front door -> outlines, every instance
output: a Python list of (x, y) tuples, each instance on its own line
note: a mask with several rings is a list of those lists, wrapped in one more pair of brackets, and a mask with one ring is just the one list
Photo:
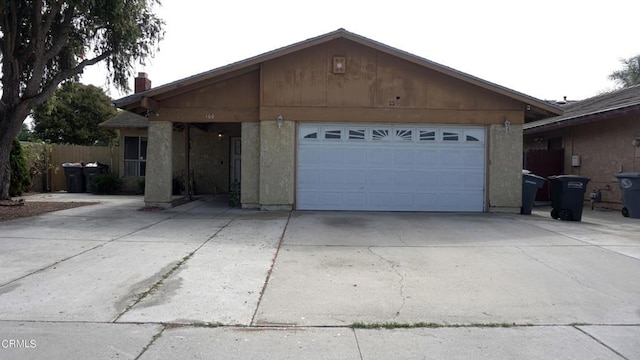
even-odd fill
[(233, 188), (235, 181), (239, 185), (241, 182), (241, 137), (231, 137), (230, 162), (230, 187)]

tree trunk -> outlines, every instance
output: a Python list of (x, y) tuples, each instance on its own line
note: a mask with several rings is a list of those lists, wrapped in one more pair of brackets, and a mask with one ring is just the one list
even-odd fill
[(0, 115), (0, 200), (10, 200), (9, 192), (11, 172), (10, 163), (10, 154), (13, 141), (18, 134), (24, 121), (29, 113), (30, 110), (24, 105), (20, 105), (15, 108), (9, 109)]

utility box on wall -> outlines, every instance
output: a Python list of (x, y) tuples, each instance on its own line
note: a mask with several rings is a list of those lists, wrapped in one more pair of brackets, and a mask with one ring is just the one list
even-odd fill
[(574, 167), (579, 167), (580, 165), (581, 160), (580, 155), (572, 155), (571, 162), (571, 166)]

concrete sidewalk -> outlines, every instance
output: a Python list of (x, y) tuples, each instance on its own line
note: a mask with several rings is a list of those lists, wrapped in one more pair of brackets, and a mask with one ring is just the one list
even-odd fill
[(344, 212), (261, 212), (229, 208), (224, 197), (209, 197), (172, 209), (155, 212), (142, 211), (142, 197), (97, 197), (87, 194), (48, 194), (30, 199), (41, 201), (100, 201), (100, 204), (0, 223), (0, 359), (158, 359), (181, 358), (204, 359), (389, 359), (451, 359), (640, 359), (640, 220), (624, 218), (618, 212), (585, 209), (582, 222), (564, 222), (551, 219), (547, 208), (536, 208), (531, 216), (501, 214), (372, 213)]

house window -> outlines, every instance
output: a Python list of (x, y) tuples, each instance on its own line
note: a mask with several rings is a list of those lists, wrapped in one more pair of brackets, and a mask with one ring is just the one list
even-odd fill
[(147, 137), (124, 136), (124, 176), (145, 176), (146, 170), (147, 141)]

